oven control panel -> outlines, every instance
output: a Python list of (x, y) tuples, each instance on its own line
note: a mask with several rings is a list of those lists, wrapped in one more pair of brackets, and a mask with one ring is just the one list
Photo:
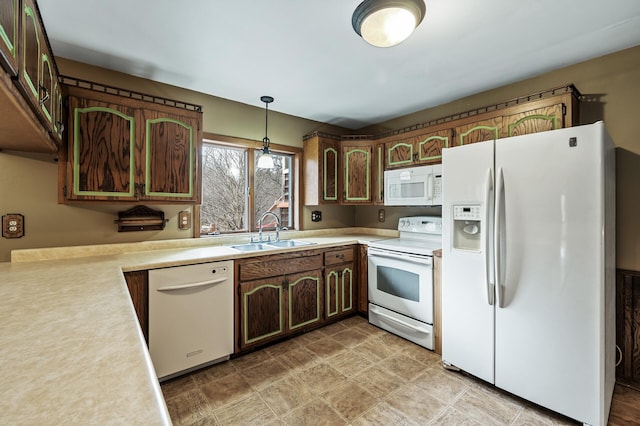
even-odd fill
[(408, 217), (400, 218), (398, 224), (398, 230), (402, 232), (408, 232), (432, 234), (442, 234), (442, 221), (441, 217), (427, 216), (414, 216), (412, 217)]

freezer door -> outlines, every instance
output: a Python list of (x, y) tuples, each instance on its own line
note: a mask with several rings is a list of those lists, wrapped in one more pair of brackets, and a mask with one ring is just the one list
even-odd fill
[(601, 367), (600, 356), (603, 308), (602, 298), (604, 273), (603, 266), (603, 169), (601, 127), (591, 125), (515, 137), (496, 141), (496, 174), (503, 177), (503, 185), (498, 184), (496, 191), (504, 202), (497, 206), (496, 227), (502, 231), (500, 238), (501, 253), (499, 257), (501, 290), (496, 311), (496, 327), (495, 384), (499, 387), (541, 405), (588, 424), (600, 424), (598, 417)]
[[(443, 203), (442, 324), (442, 360), (489, 382), (494, 382), (494, 312), (491, 270), (491, 242), (493, 203), (493, 141), (445, 149), (443, 153)], [(466, 207), (470, 209), (470, 214), (479, 213), (480, 223), (468, 223), (464, 220), (453, 221), (454, 207)]]

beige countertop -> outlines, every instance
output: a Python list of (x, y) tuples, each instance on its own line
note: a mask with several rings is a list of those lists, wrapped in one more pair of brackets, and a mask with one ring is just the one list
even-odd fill
[(0, 416), (6, 424), (172, 424), (133, 308), (122, 272), (279, 253), (286, 251), (368, 242), (372, 240), (397, 236), (396, 231), (354, 228), (333, 230), (289, 232), (282, 237), (308, 240), (317, 244), (294, 249), (277, 249), (260, 252), (242, 253), (218, 244), (228, 244), (235, 241), (227, 237), (44, 249), (14, 250), (11, 263), (0, 263), (0, 375), (3, 384), (0, 391)]

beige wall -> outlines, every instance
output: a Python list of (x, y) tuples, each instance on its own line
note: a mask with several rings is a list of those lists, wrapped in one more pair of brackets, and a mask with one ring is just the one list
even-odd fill
[[(640, 271), (640, 227), (635, 224), (640, 211), (640, 141), (635, 135), (640, 134), (640, 120), (636, 100), (640, 98), (640, 46), (529, 79), (379, 124), (377, 129), (397, 129), (448, 115), (573, 82), (584, 95), (589, 95), (590, 101), (582, 104), (581, 120), (584, 124), (603, 118), (618, 148), (618, 267)], [(180, 210), (191, 209), (185, 206), (154, 206), (163, 210), (170, 221), (164, 231), (118, 233), (113, 222), (118, 212), (131, 206), (78, 206), (57, 204), (57, 166), (52, 156), (37, 156), (0, 152), (0, 214), (21, 213), (25, 215), (25, 237), (13, 240), (0, 238), (0, 261), (8, 261), (12, 249), (184, 238), (191, 236), (190, 231), (178, 231), (176, 216)], [(58, 58), (58, 66), (63, 74), (137, 91), (203, 105), (205, 132), (227, 135), (260, 141), (263, 137), (264, 109), (234, 102)], [(302, 209), (301, 220), (303, 229), (348, 226), (373, 226), (395, 228), (399, 216), (418, 214), (439, 214), (439, 209), (385, 208), (386, 218), (384, 224), (377, 221), (378, 207), (309, 206)], [(317, 130), (339, 134), (347, 131), (320, 123), (270, 111), (269, 136), (274, 143), (301, 147), (303, 135)], [(323, 212), (323, 222), (310, 222), (310, 212), (317, 209)], [(277, 110), (277, 98), (272, 108)], [(367, 133), (361, 129), (355, 133)]]

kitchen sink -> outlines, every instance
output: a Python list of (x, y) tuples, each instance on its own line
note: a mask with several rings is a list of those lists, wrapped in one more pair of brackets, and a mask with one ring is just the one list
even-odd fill
[(303, 241), (295, 240), (282, 240), (278, 241), (265, 243), (268, 245), (273, 247), (284, 248), (296, 247), (315, 244), (316, 243)]
[(244, 252), (248, 252), (266, 250), (280, 248), (291, 248), (316, 244), (313, 242), (302, 241), (296, 240), (282, 240), (278, 241), (259, 243), (247, 243), (243, 244), (231, 245), (230, 247)]
[(267, 244), (257, 243), (247, 243), (245, 244), (233, 245), (230, 247), (244, 252), (266, 250), (272, 248), (270, 249), (274, 248), (266, 245)]

